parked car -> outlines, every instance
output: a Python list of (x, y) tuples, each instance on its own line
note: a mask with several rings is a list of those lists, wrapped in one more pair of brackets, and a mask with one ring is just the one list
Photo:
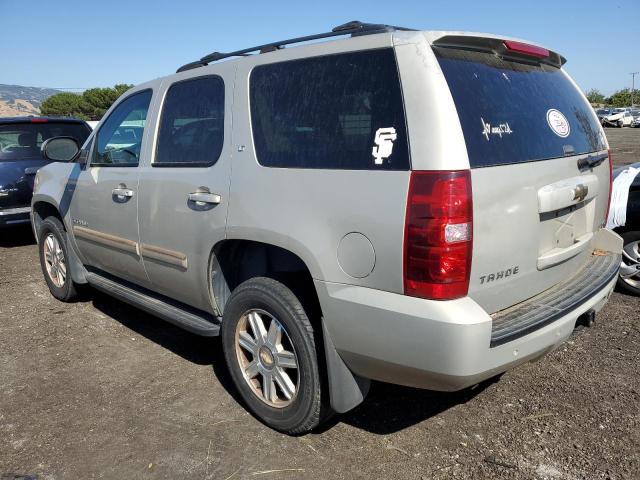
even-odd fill
[(83, 143), (91, 131), (84, 121), (73, 119), (63, 119), (44, 117), (7, 117), (0, 119), (0, 227), (29, 223), (29, 217), (34, 175), (38, 169), (49, 162), (42, 155), (40, 148), (43, 142), (51, 137), (68, 136), (75, 138), (78, 143)]
[[(640, 174), (635, 178), (629, 189), (626, 217), (626, 224), (614, 230), (623, 238), (624, 243), (620, 275), (618, 281), (618, 285), (621, 290), (636, 295), (640, 295)], [(629, 167), (640, 168), (640, 162), (634, 164), (614, 169), (613, 173), (614, 179), (621, 173)]]
[(604, 119), (611, 114), (612, 110), (613, 109), (602, 108), (596, 110), (596, 114), (601, 124), (603, 124)]
[(607, 116), (603, 117), (602, 124), (605, 126), (615, 126), (621, 128), (625, 126), (631, 126), (633, 122), (633, 117), (629, 108), (616, 108)]
[(633, 119), (631, 125), (633, 127), (640, 127), (640, 109), (632, 109), (630, 112), (632, 116)]
[[(213, 53), (178, 69), (178, 73), (134, 87), (114, 104), (80, 150), (68, 139), (49, 139), (43, 152), (57, 162), (39, 171), (32, 212), (44, 277), (53, 296), (66, 302), (75, 297), (77, 285), (87, 283), (199, 335), (220, 336), (225, 358), (234, 382), (248, 408), (267, 425), (290, 434), (307, 432), (333, 412), (346, 412), (363, 401), (372, 380), (446, 391), (464, 389), (547, 353), (565, 340), (578, 322), (590, 322), (609, 297), (618, 276), (622, 240), (604, 228), (611, 176), (607, 140), (588, 101), (562, 68), (566, 60), (556, 52), (516, 40), (491, 35), (414, 31), (402, 28), (351, 22), (330, 32), (253, 47), (226, 54)], [(144, 118), (142, 138), (125, 147), (117, 137), (123, 124)], [(348, 38), (311, 44), (307, 41), (339, 36)], [(73, 192), (64, 188), (73, 177)], [(295, 49), (282, 47), (306, 41)]]

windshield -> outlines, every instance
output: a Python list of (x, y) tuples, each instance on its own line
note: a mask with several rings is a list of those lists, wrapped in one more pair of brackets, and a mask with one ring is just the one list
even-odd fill
[(40, 148), (43, 142), (49, 138), (61, 136), (69, 136), (77, 139), (78, 143), (82, 145), (90, 133), (90, 131), (84, 124), (78, 123), (68, 123), (47, 121), (46, 123), (33, 123), (29, 122), (0, 124), (0, 162), (28, 159), (42, 159)]
[(518, 163), (548, 159), (603, 150), (606, 145), (603, 132), (592, 108), (564, 71), (548, 64), (531, 64), (508, 60), (489, 53), (441, 47), (433, 47), (453, 97), (464, 134), (471, 166), (476, 167)]

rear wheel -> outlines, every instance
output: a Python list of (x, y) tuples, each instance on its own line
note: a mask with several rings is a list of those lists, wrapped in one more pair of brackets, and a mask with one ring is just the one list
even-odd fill
[(38, 233), (38, 241), (40, 262), (44, 277), (51, 293), (54, 297), (62, 301), (68, 302), (74, 300), (77, 296), (77, 291), (76, 286), (71, 277), (68, 265), (68, 251), (66, 243), (66, 236), (64, 227), (60, 220), (55, 217), (48, 217), (42, 221)]
[(621, 267), (618, 282), (619, 289), (631, 294), (640, 296), (640, 231), (629, 231), (622, 234), (624, 245), (623, 250)]
[(226, 362), (236, 386), (247, 406), (258, 418), (270, 427), (289, 434), (300, 434), (311, 430), (320, 424), (322, 407), (321, 376), (313, 328), (300, 302), (290, 289), (272, 278), (258, 277), (246, 281), (235, 289), (226, 305), (222, 325), (222, 341)]

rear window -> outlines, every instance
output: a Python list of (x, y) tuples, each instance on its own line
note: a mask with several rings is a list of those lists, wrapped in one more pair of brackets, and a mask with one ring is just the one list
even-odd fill
[(83, 124), (67, 123), (49, 121), (45, 123), (33, 123), (29, 122), (21, 123), (12, 123), (0, 124), (0, 161), (7, 161), (27, 159), (39, 159), (43, 158), (40, 151), (41, 144), (49, 138), (61, 136), (69, 136), (74, 138), (78, 141), (79, 145), (83, 144), (90, 133), (90, 129)]
[(396, 62), (392, 49), (380, 49), (304, 59), (259, 66), (252, 71), (250, 82), (250, 97), (253, 135), (258, 161), (261, 165), (271, 167), (334, 169), (409, 170), (409, 160), (403, 104)]
[(605, 146), (604, 136), (592, 109), (564, 71), (546, 64), (533, 65), (505, 60), (495, 54), (438, 47), (434, 48), (455, 103), (464, 134), (471, 166), (478, 167), (518, 163), (548, 159), (603, 150)]

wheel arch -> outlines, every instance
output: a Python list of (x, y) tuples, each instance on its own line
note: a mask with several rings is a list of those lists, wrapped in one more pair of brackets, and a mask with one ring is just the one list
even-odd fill
[(52, 200), (45, 197), (46, 198), (40, 198), (32, 202), (32, 227), (37, 240), (38, 234), (37, 236), (38, 229), (43, 220), (49, 216), (54, 216), (66, 227), (64, 220), (56, 204)]
[[(226, 303), (232, 291), (241, 283), (251, 278), (264, 276), (277, 279), (289, 287), (294, 293), (299, 294), (304, 291), (304, 300), (313, 302), (304, 306), (311, 309), (310, 314), (321, 314), (317, 292), (313, 284), (313, 274), (307, 263), (296, 252), (277, 244), (248, 239), (235, 238), (222, 240), (215, 244), (210, 253), (209, 268), (211, 295), (214, 308), (219, 316), (223, 315)], [(312, 293), (313, 298), (305, 298)]]

